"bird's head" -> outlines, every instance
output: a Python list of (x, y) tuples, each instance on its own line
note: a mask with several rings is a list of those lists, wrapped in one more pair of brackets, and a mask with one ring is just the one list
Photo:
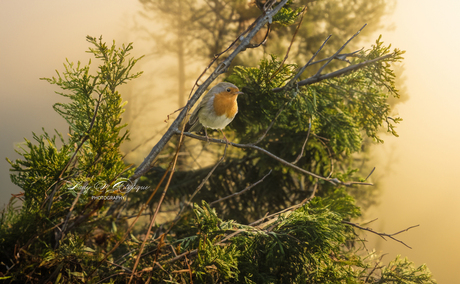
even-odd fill
[(222, 82), (213, 87), (212, 89), (213, 93), (217, 94), (221, 94), (225, 96), (232, 97), (238, 96), (239, 95), (244, 93), (240, 91), (239, 91), (238, 87), (231, 83), (227, 82)]

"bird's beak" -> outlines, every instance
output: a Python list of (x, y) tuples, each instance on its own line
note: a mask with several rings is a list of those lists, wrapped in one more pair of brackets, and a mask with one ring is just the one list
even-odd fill
[(240, 91), (235, 94), (241, 95), (244, 94), (244, 93)]

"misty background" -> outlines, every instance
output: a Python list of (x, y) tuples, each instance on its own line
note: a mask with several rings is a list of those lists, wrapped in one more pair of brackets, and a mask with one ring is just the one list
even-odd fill
[[(460, 110), (460, 93), (457, 86), (457, 68), (460, 63), (460, 53), (456, 50), (460, 28), (460, 2), (453, 0), (428, 1), (400, 0), (391, 14), (386, 16), (381, 23), (384, 27), (366, 41), (359, 37), (360, 46), (368, 48), (381, 33), (385, 43), (406, 51), (404, 63), (404, 87), (410, 99), (396, 107), (397, 114), (405, 120), (397, 127), (398, 139), (387, 134), (381, 137), (386, 143), (373, 147), (371, 166), (375, 166), (382, 192), (379, 204), (366, 212), (366, 220), (379, 219), (368, 226), (378, 231), (393, 233), (413, 225), (421, 226), (400, 235), (400, 239), (412, 247), (411, 249), (391, 240), (385, 241), (369, 233), (367, 248), (389, 253), (383, 260), (387, 262), (399, 254), (406, 256), (417, 265), (426, 263), (439, 283), (460, 283), (460, 276), (456, 271), (458, 264), (456, 256), (460, 254), (459, 234), (460, 230), (460, 193), (456, 181), (459, 168), (456, 164), (460, 159)], [(161, 25), (142, 17), (143, 7), (138, 1), (112, 0), (63, 2), (59, 1), (23, 1), (1, 0), (0, 5), (0, 170), (0, 207), (7, 203), (11, 196), (20, 192), (20, 188), (11, 183), (5, 156), (13, 160), (20, 157), (13, 151), (26, 139), (32, 140), (32, 132), (41, 133), (42, 126), (50, 135), (56, 129), (63, 134), (67, 133), (66, 122), (52, 108), (52, 104), (65, 99), (54, 93), (58, 89), (39, 78), (56, 76), (55, 70), (62, 71), (65, 60), (86, 64), (91, 56), (85, 52), (89, 46), (85, 39), (87, 35), (102, 37), (109, 45), (114, 39), (118, 45), (134, 42), (134, 48), (130, 55), (136, 57), (147, 56), (138, 63), (135, 71), (144, 71), (143, 75), (121, 89), (122, 97), (129, 102), (125, 120), (129, 125), (132, 141), (123, 147), (126, 152), (145, 141), (150, 141), (126, 157), (128, 162), (139, 163), (160, 136), (155, 134), (167, 125), (167, 116), (178, 109), (177, 84), (174, 79), (177, 60), (171, 55), (159, 57), (153, 50), (151, 36), (143, 29), (162, 29)], [(194, 80), (206, 65), (195, 62), (188, 64), (184, 87), (188, 93)], [(93, 68), (98, 62), (92, 61)]]

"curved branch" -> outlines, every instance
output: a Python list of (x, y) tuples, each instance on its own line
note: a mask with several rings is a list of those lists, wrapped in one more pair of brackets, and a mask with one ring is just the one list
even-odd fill
[[(229, 145), (239, 148), (248, 148), (257, 150), (285, 165), (305, 174), (309, 175), (314, 177), (328, 182), (334, 185), (340, 184), (342, 185), (349, 186), (357, 184), (362, 185), (373, 185), (372, 183), (356, 182), (345, 182), (341, 181), (336, 178), (331, 179), (316, 174), (303, 169), (283, 159), (260, 147), (256, 146), (252, 144), (239, 144), (231, 142), (228, 142)], [(174, 130), (174, 134), (179, 135), (183, 134), (184, 135), (195, 139), (214, 143), (225, 144), (227, 143), (225, 140), (211, 138), (207, 139), (206, 137), (197, 135), (187, 132), (182, 132), (178, 129)]]

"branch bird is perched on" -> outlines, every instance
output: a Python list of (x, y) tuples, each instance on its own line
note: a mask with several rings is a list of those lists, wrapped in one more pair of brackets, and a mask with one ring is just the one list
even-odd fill
[(221, 82), (212, 88), (203, 98), (198, 106), (191, 115), (186, 129), (190, 132), (198, 132), (204, 127), (206, 136), (208, 139), (206, 128), (219, 129), (222, 133), (226, 141), (228, 141), (222, 129), (232, 121), (236, 115), (238, 111), (237, 98), (239, 94), (243, 94), (235, 85), (227, 82)]

